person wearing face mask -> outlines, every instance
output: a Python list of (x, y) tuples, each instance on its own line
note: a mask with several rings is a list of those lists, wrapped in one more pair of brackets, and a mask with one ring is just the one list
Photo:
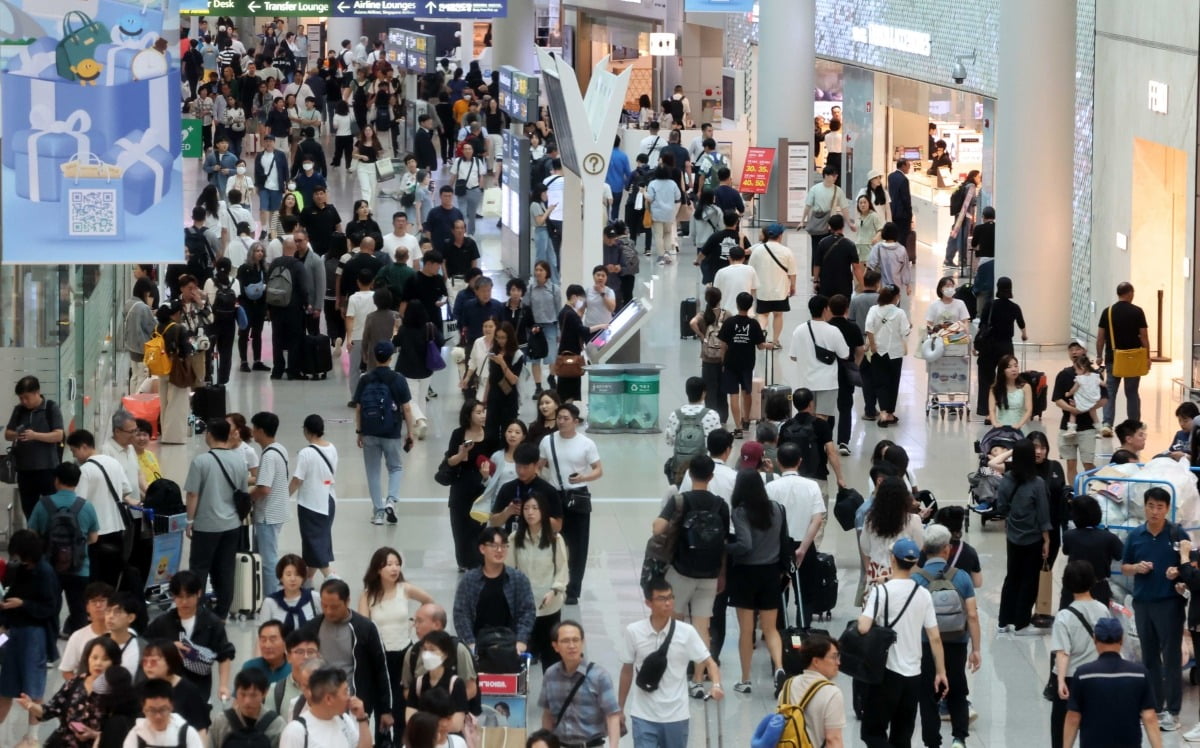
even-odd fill
[[(557, 354), (570, 353), (578, 354), (582, 352), (587, 341), (592, 334), (607, 327), (607, 323), (588, 326), (582, 320), (586, 304), (587, 293), (580, 284), (571, 284), (567, 289), (567, 302), (559, 313), (558, 324), (560, 334), (558, 345)], [(556, 390), (566, 403), (581, 399), (581, 377), (566, 376), (552, 369), (552, 374), (556, 375)]]
[(314, 189), (319, 186), (326, 186), (326, 178), (327, 168), (325, 156), (321, 144), (314, 139), (314, 131), (312, 127), (306, 127), (302, 129), (303, 139), (298, 145), (296, 158), (293, 164), (293, 179), (296, 183), (303, 199), (301, 204), (306, 205), (311, 204)]
[(407, 707), (407, 715), (411, 717), (417, 711), (414, 707), (422, 701), (422, 694), (439, 689), (449, 696), (449, 722), (448, 729), (451, 734), (462, 734), (467, 713), (471, 708), (465, 682), (451, 667), (456, 647), (454, 638), (444, 631), (430, 631), (418, 645), (420, 663), (426, 672), (415, 680), (412, 689), (406, 696), (406, 703), (414, 705)]
[(947, 276), (939, 280), (937, 286), (937, 297), (930, 305), (926, 314), (926, 322), (927, 328), (930, 333), (948, 328), (956, 323), (969, 324), (971, 317), (968, 309), (962, 300), (955, 298), (956, 282), (953, 277)]

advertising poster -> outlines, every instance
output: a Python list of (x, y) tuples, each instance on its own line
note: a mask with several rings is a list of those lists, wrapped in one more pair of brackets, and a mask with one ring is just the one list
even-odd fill
[(179, 61), (169, 39), (178, 39), (179, 0), (1, 0), (21, 35), (3, 41), (0, 78), (0, 183), (3, 211), (3, 262), (29, 264), (177, 262), (182, 258), (182, 183)]
[(739, 192), (746, 194), (764, 195), (767, 191), (774, 160), (775, 148), (748, 147), (742, 173), (742, 177)]

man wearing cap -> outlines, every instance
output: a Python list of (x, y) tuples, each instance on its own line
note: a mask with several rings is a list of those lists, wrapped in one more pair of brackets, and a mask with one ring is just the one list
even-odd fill
[(784, 314), (790, 310), (789, 298), (796, 293), (796, 264), (792, 251), (780, 242), (785, 230), (780, 223), (772, 223), (763, 232), (763, 242), (753, 247), (747, 262), (754, 270), (758, 278), (756, 310), (760, 324), (766, 332), (768, 328), (768, 317), (774, 316), (771, 323), (772, 341), (778, 342), (782, 331)]
[(915, 725), (919, 694), (922, 687), (922, 629), (927, 637), (935, 674), (932, 680), (933, 689), (943, 693), (948, 690), (944, 654), (931, 594), (912, 579), (912, 571), (919, 561), (920, 549), (910, 538), (901, 538), (892, 545), (891, 576), (885, 583), (871, 587), (857, 625), (858, 632), (865, 635), (877, 623), (895, 631), (896, 641), (888, 650), (885, 673), (881, 683), (868, 686), (860, 734), (862, 741), (870, 748), (909, 745)]
[[(1096, 425), (1090, 411), (1077, 409), (1067, 395), (1075, 384), (1074, 362), (1086, 353), (1084, 343), (1074, 339), (1068, 346), (1068, 355), (1072, 365), (1063, 368), (1055, 377), (1050, 400), (1062, 411), (1058, 442), (1060, 456), (1066, 463), (1066, 479), (1072, 486), (1080, 464), (1083, 470), (1090, 470), (1095, 467), (1096, 441)], [(1074, 415), (1076, 429), (1073, 433), (1067, 430), (1070, 415)], [(1103, 407), (1107, 401), (1102, 391), (1097, 407)]]
[(1062, 745), (1066, 748), (1073, 746), (1078, 733), (1082, 748), (1113, 748), (1119, 746), (1142, 746), (1142, 727), (1152, 748), (1161, 748), (1162, 739), (1155, 711), (1155, 699), (1148, 672), (1143, 665), (1121, 659), (1123, 628), (1118, 618), (1108, 617), (1097, 621), (1094, 627), (1094, 639), (1099, 658), (1077, 669), (1070, 693)]
[[(363, 451), (364, 466), (373, 507), (372, 524), (381, 525), (385, 518), (390, 525), (397, 522), (394, 506), (399, 493), (402, 467), (401, 452), (411, 449), (414, 423), (410, 404), (411, 398), (406, 380), (386, 364), (396, 350), (390, 341), (384, 340), (376, 343), (373, 353), (378, 365), (360, 378), (352, 402), (356, 407), (356, 422), (357, 444)], [(379, 463), (381, 456), (386, 463), (388, 474), (388, 492), (386, 498), (382, 495), (379, 474)], [(400, 412), (409, 435), (401, 442), (402, 428)]]

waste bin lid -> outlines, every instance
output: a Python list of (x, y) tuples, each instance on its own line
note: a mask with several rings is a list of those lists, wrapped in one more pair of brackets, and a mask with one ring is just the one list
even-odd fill
[(626, 375), (633, 376), (659, 376), (665, 368), (665, 365), (649, 364), (636, 364), (623, 367)]

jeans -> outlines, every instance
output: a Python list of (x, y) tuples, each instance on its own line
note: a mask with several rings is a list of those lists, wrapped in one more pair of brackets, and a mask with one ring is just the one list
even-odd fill
[(569, 580), (565, 597), (572, 598), (578, 598), (581, 593), (581, 586), (587, 564), (590, 533), (590, 513), (569, 512), (563, 517), (562, 535), (568, 551)]
[(278, 539), (283, 523), (275, 524), (259, 522), (253, 526), (254, 536), (254, 548), (261, 558), (262, 564), (264, 595), (269, 595), (281, 589), (280, 583), (276, 576), (276, 566), (279, 558)]
[(962, 264), (966, 265), (969, 255), (969, 240), (973, 227), (973, 222), (965, 217), (956, 236), (947, 240), (944, 264), (949, 265), (955, 264), (956, 255)]
[(6, 658), (3, 669), (0, 669), (0, 697), (15, 699), (23, 693), (40, 702), (45, 693), (47, 653), (49, 646), (46, 627), (38, 625), (17, 625), (8, 629), (8, 641), (5, 646)]
[[(967, 697), (969, 692), (966, 674), (968, 647), (968, 642), (948, 642), (942, 641), (949, 690), (945, 697), (951, 718), (953, 738), (965, 741), (969, 734), (969, 707)], [(927, 748), (938, 748), (942, 744), (940, 715), (938, 709), (938, 698), (934, 689), (935, 665), (932, 650), (928, 642), (923, 642), (921, 683), (919, 697), (922, 739)]]
[(402, 439), (363, 435), (363, 457), (368, 487), (374, 511), (379, 512), (385, 508), (385, 498), (381, 494), (379, 467), (380, 457), (384, 459), (388, 473), (388, 487), (387, 500), (393, 500), (399, 495), (402, 472)]
[(883, 680), (880, 684), (867, 686), (860, 736), (868, 748), (909, 748), (916, 721), (919, 693), (921, 686), (921, 676), (903, 676), (886, 669)]
[[(1124, 383), (1126, 402), (1126, 418), (1140, 422), (1140, 397), (1139, 393), (1140, 377), (1120, 378), (1114, 376), (1111, 360), (1106, 367), (1106, 376), (1107, 402), (1103, 409), (1103, 422), (1112, 425), (1115, 421), (1116, 399), (1120, 386)], [(1112, 353), (1107, 354), (1111, 357)]]
[(1040, 574), (1043, 561), (1041, 552), (1042, 545), (1041, 541), (1026, 545), (1019, 545), (1007, 540), (1007, 564), (1006, 575), (1002, 586), (998, 622), (1000, 626), (1012, 625), (1016, 629), (1023, 629), (1030, 624), (1033, 606), (1037, 598)]
[(687, 748), (688, 740), (689, 720), (666, 723), (654, 722), (633, 716), (632, 721), (632, 730), (635, 748)]
[(482, 200), (482, 189), (478, 187), (468, 188), (465, 195), (455, 197), (455, 205), (463, 214), (465, 218), (467, 231), (468, 235), (475, 236), (476, 230), (476, 217), (479, 213)]
[(559, 280), (559, 273), (557, 257), (555, 253), (550, 231), (547, 227), (533, 226), (534, 257), (535, 261), (544, 261), (548, 263), (551, 269), (550, 278), (552, 282), (557, 284)]
[(213, 611), (222, 621), (227, 617), (232, 603), (234, 589), (235, 557), (237, 552), (239, 536), (239, 528), (226, 531), (214, 532), (193, 531), (188, 567), (200, 577), (200, 585), (203, 590), (211, 572), (216, 601)]
[(1155, 697), (1155, 710), (1179, 715), (1182, 700), (1181, 681), (1182, 676), (1181, 647), (1184, 618), (1184, 600), (1180, 596), (1161, 600), (1133, 602), (1137, 632), (1141, 642), (1143, 663), (1149, 672), (1151, 686)]

